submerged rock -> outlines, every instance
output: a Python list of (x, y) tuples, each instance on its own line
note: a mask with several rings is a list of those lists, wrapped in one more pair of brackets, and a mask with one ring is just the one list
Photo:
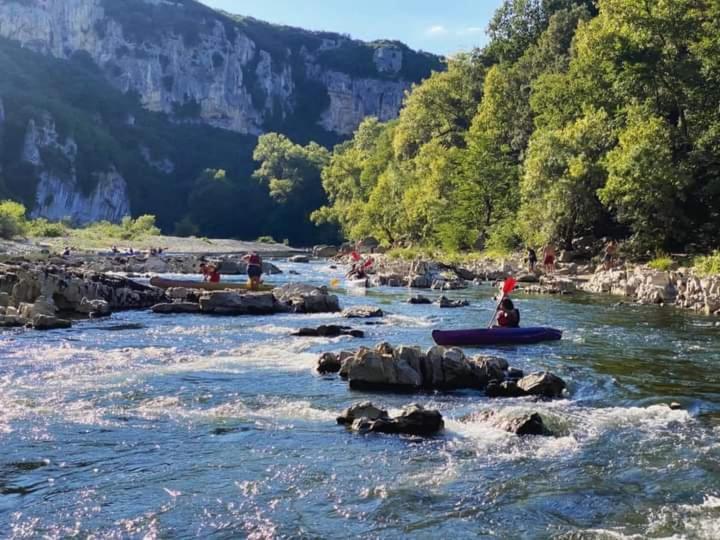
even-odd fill
[(309, 263), (311, 259), (307, 256), (303, 255), (295, 255), (297, 256), (290, 257), (287, 261), (294, 263)]
[(455, 300), (451, 300), (444, 296), (441, 296), (438, 300), (439, 307), (444, 308), (457, 308), (466, 307), (470, 305), (468, 301), (461, 299)]
[(403, 434), (421, 436), (432, 436), (444, 428), (444, 421), (439, 411), (426, 409), (418, 404), (412, 404), (404, 407), (398, 416), (390, 417), (386, 411), (375, 406), (370, 402), (363, 402), (352, 406), (342, 413), (337, 420), (340, 424), (349, 425), (351, 430), (361, 433), (368, 433), (372, 432), (394, 434)]
[(364, 332), (360, 330), (356, 330), (346, 326), (330, 325), (322, 325), (315, 328), (303, 328), (292, 334), (293, 336), (306, 337), (336, 337), (345, 335), (357, 338), (364, 338)]
[(474, 420), (488, 423), (494, 427), (521, 436), (531, 435), (550, 436), (553, 434), (545, 425), (542, 417), (538, 412), (517, 414), (508, 416), (499, 414), (494, 411), (486, 411), (471, 417)]

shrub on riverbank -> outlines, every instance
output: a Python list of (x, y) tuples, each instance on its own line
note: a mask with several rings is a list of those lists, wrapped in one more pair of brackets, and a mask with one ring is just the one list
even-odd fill
[(720, 275), (720, 250), (718, 250), (709, 255), (698, 257), (694, 260), (694, 268), (696, 272), (702, 275)]
[(666, 255), (659, 255), (647, 264), (652, 269), (660, 271), (669, 271), (673, 266), (675, 264), (672, 258)]
[(24, 205), (13, 201), (8, 200), (0, 202), (0, 238), (11, 239), (24, 233), (26, 228), (25, 209)]

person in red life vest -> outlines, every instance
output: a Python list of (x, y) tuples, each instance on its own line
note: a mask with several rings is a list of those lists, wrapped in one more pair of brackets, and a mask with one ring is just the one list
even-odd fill
[(209, 277), (209, 269), (208, 265), (204, 262), (201, 262), (199, 266), (199, 270), (201, 274), (202, 278), (203, 283), (204, 282), (208, 281)]
[(208, 281), (211, 283), (219, 283), (221, 279), (221, 276), (219, 271), (217, 267), (211, 264), (208, 268), (208, 277), (209, 275)]
[(513, 302), (509, 297), (505, 297), (500, 303), (496, 320), (496, 327), (503, 328), (518, 328), (520, 323), (520, 314), (519, 310), (515, 308)]
[(262, 258), (255, 252), (251, 252), (242, 258), (248, 263), (247, 272), (249, 280), (249, 288), (252, 290), (256, 290), (260, 287), (262, 272)]

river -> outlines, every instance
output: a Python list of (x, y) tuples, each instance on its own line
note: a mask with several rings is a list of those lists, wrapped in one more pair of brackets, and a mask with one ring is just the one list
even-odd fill
[[(285, 315), (237, 318), (121, 312), (106, 320), (78, 322), (72, 330), (46, 332), (0, 331), (0, 538), (192, 538), (405, 538), (720, 538), (720, 329), (715, 320), (669, 308), (617, 305), (613, 298), (517, 296), (525, 325), (552, 325), (564, 330), (564, 339), (556, 343), (469, 351), (498, 354), (527, 372), (548, 369), (561, 376), (569, 385), (569, 399), (537, 403), (524, 399), (490, 400), (473, 391), (411, 396), (353, 392), (337, 377), (320, 377), (313, 370), (318, 353), (379, 343), (431, 345), (431, 329), (486, 325), (491, 312), (493, 290), (482, 287), (447, 294), (471, 300), (470, 308), (440, 310), (437, 306), (407, 305), (407, 290), (376, 288), (362, 296), (340, 292), (342, 306), (379, 304), (388, 313), (381, 325), (352, 324), (368, 333), (365, 339), (289, 337), (295, 328), (339, 321), (332, 315)], [(423, 440), (395, 436), (351, 434), (334, 422), (338, 413), (354, 401), (368, 399), (394, 410), (414, 401), (440, 410), (447, 421), (443, 435)], [(556, 437), (518, 437), (462, 417), (484, 409), (539, 411)], [(323, 264), (279, 264), (285, 270), (295, 269), (301, 276), (272, 276), (271, 280), (327, 284), (341, 272)], [(674, 400), (683, 406), (679, 411), (666, 406)]]

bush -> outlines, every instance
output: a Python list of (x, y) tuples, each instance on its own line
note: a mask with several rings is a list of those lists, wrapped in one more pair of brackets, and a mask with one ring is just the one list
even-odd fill
[(261, 236), (257, 238), (256, 242), (260, 243), (269, 244), (273, 244), (277, 243), (272, 236), (266, 236)]
[(485, 245), (487, 251), (497, 253), (502, 253), (507, 254), (521, 246), (521, 240), (516, 231), (516, 222), (513, 216), (498, 222), (490, 227), (487, 241)]
[(51, 222), (43, 218), (39, 218), (28, 223), (28, 235), (33, 237), (56, 238), (63, 237), (68, 234), (68, 228), (63, 222)]
[(698, 257), (694, 261), (693, 265), (696, 272), (702, 275), (720, 275), (720, 251), (716, 250), (710, 255)]
[(26, 210), (25, 206), (14, 201), (6, 200), (0, 203), (0, 238), (11, 239), (25, 232), (27, 225), (25, 217)]
[(674, 262), (672, 258), (665, 254), (658, 254), (655, 258), (648, 262), (648, 267), (660, 271), (668, 271), (674, 266)]
[(160, 234), (160, 230), (155, 226), (155, 216), (151, 215), (143, 215), (134, 220), (130, 217), (126, 216), (119, 225), (104, 221), (94, 223), (77, 232), (79, 235), (96, 239), (138, 240), (148, 236), (156, 235)]

